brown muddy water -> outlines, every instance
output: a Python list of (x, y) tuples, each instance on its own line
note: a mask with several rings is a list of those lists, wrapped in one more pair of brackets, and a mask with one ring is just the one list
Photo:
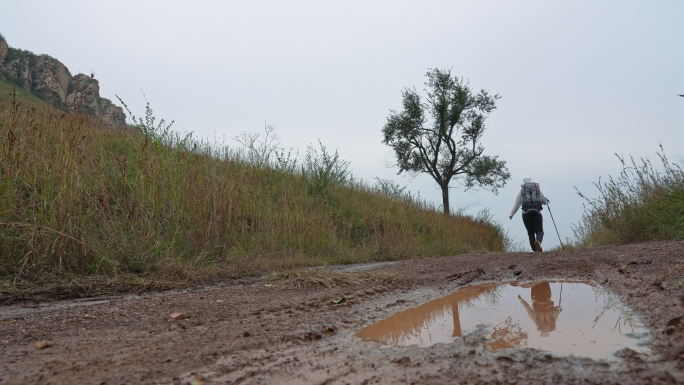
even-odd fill
[(407, 346), (414, 345), (426, 347), (439, 343), (449, 343), (479, 328), (487, 328), (488, 340), (481, 348), (486, 352), (495, 352), (503, 349), (527, 347), (547, 351), (556, 355), (582, 356), (597, 359), (616, 359), (614, 353), (626, 347), (649, 355), (650, 331), (642, 324), (637, 316), (615, 296), (598, 285), (589, 283), (540, 281), (526, 284), (508, 283), (492, 283), (468, 286), (446, 296), (398, 313), (365, 327), (356, 334), (360, 339), (396, 346)]

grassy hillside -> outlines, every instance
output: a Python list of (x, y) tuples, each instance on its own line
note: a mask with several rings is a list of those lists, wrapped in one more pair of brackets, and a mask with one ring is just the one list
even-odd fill
[(48, 103), (22, 88), (10, 82), (0, 80), (0, 101), (11, 102), (9, 101), (15, 100), (26, 108), (44, 108), (49, 107), (49, 103)]
[[(595, 185), (599, 191), (599, 198), (592, 200), (586, 198), (585, 211), (581, 221), (575, 228), (575, 233), (581, 245), (588, 246), (607, 244), (642, 242), (664, 240), (684, 240), (684, 171), (680, 165), (669, 161), (661, 145), (659, 155), (660, 165), (655, 167), (649, 159), (641, 159), (638, 163), (634, 158), (626, 159), (619, 157), (623, 169), (619, 176), (597, 181)], [(585, 197), (581, 192), (580, 196)]]
[(501, 231), (484, 220), (442, 215), (409, 195), (375, 188), (359, 182), (322, 183), (318, 174), (295, 168), (283, 169), (273, 166), (257, 166), (232, 149), (178, 135), (147, 117), (147, 127), (111, 129), (87, 117), (46, 108), (32, 108), (0, 98), (0, 280), (14, 284), (42, 276), (85, 275), (156, 277), (167, 280), (181, 280), (193, 272), (219, 272), (223, 275), (241, 275), (306, 265), (386, 260), (504, 249)]

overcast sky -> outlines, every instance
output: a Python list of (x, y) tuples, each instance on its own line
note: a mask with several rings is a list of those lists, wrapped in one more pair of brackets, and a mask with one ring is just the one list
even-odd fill
[[(137, 116), (144, 113), (143, 89), (157, 117), (176, 121), (174, 128), (207, 138), (220, 137), (232, 138), (242, 132), (260, 132), (266, 122), (275, 127), (283, 146), (303, 149), (318, 140), (350, 162), (355, 177), (392, 179), (440, 205), (441, 196), (436, 184), (426, 175), (410, 179), (385, 166), (392, 153), (381, 141), (381, 130), (391, 109), (401, 109), (401, 91), (405, 86), (422, 90), (428, 68), (452, 69), (453, 74), (469, 79), (471, 87), (502, 95), (489, 120), (483, 143), (488, 153), (506, 160), (513, 178), (498, 196), (486, 191), (464, 192), (456, 187), (451, 193), (451, 207), (471, 205), (470, 213), (488, 207), (519, 242), (527, 239), (519, 214), (510, 222), (508, 217), (523, 177), (532, 177), (552, 201), (551, 207), (562, 238), (572, 237), (571, 225), (579, 220), (583, 205), (573, 186), (596, 196), (590, 182), (620, 171), (614, 152), (654, 158), (660, 142), (673, 159), (684, 154), (684, 88), (684, 1), (658, 1), (358, 1), (108, 1), (68, 1), (0, 0), (0, 30), (11, 46), (57, 57), (74, 73), (94, 71), (104, 97), (116, 100), (114, 94), (121, 96)], [(545, 214), (546, 247), (559, 245), (550, 218)]]

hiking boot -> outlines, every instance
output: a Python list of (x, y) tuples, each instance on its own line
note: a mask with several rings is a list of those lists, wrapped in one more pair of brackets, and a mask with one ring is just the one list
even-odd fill
[(535, 249), (535, 251), (538, 252), (543, 252), (542, 247), (539, 241), (535, 241), (534, 243), (536, 251)]

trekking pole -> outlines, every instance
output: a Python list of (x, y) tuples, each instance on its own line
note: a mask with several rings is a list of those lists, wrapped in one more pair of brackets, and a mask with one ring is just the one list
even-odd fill
[(547, 201), (547, 205), (550, 214), (559, 239), (562, 249), (563, 251), (564, 249), (564, 247), (560, 236), (557, 228), (551, 211), (550, 206)]

